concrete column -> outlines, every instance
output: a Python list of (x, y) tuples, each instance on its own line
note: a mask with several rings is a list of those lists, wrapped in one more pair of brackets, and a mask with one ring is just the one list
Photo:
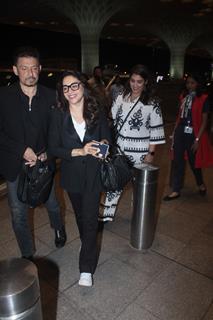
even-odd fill
[(171, 78), (175, 79), (179, 79), (183, 78), (184, 72), (184, 64), (186, 47), (182, 45), (177, 45), (177, 47), (170, 47), (170, 55), (171, 53), (170, 60), (170, 74)]
[[(70, 18), (75, 24), (78, 28), (80, 32), (81, 38), (81, 64), (82, 62), (81, 70), (86, 73), (90, 74), (95, 66), (99, 64), (99, 39), (101, 31), (106, 22), (117, 12), (121, 10), (125, 7), (129, 5), (129, 0), (107, 0), (103, 1), (97, 0), (55, 0), (51, 2), (53, 7), (57, 8), (61, 12)], [(132, 0), (133, 3), (136, 0)]]
[(83, 72), (89, 75), (93, 69), (95, 65), (99, 65), (99, 32), (88, 32), (85, 30), (80, 30), (81, 38), (81, 66), (82, 72)]
[[(210, 79), (212, 82), (213, 78), (213, 41), (210, 42), (210, 38), (209, 34), (204, 34), (200, 37), (199, 37), (195, 43), (195, 47), (197, 47), (204, 50), (209, 54), (209, 58), (211, 58), (211, 62), (210, 69), (211, 67), (210, 72), (211, 70)], [(212, 40), (212, 36), (211, 34), (211, 38)]]
[(194, 25), (193, 21), (187, 20), (182, 23), (174, 17), (170, 16), (162, 20), (162, 18), (156, 19), (150, 23), (147, 24), (147, 28), (154, 34), (158, 35), (165, 43), (169, 47), (171, 56), (170, 63), (170, 74), (173, 79), (182, 79), (184, 71), (184, 67), (185, 53), (187, 48), (192, 42), (201, 32), (202, 28), (201, 24)]
[(211, 56), (212, 61), (211, 62), (211, 79), (209, 80), (213, 81), (213, 45), (208, 43), (205, 48)]

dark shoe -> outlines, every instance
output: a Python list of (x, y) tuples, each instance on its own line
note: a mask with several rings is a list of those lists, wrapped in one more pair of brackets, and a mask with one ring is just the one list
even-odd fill
[(63, 226), (61, 230), (55, 230), (55, 244), (57, 248), (60, 248), (64, 246), (66, 242), (67, 238), (66, 234), (65, 229)]
[(180, 197), (180, 194), (178, 194), (174, 196), (168, 195), (163, 198), (164, 201), (171, 201), (176, 199)]
[(199, 187), (199, 193), (201, 196), (205, 196), (207, 192), (207, 190), (205, 186), (203, 185)]

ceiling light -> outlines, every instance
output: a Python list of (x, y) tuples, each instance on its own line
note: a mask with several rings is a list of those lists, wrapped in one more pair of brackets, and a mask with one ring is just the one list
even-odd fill
[(37, 25), (43, 25), (45, 23), (40, 21), (38, 21), (33, 22)]
[(207, 5), (211, 5), (209, 6), (213, 5), (213, 0), (203, 0), (202, 3)]
[(212, 12), (212, 8), (205, 8), (200, 11), (202, 12), (206, 12), (207, 13)]
[(114, 22), (110, 24), (110, 26), (115, 27), (119, 26), (121, 24)]
[(204, 13), (203, 12), (199, 12), (194, 14), (193, 15), (193, 16), (198, 17), (204, 16)]
[(124, 25), (124, 26), (129, 27), (133, 27), (135, 25), (132, 23), (127, 23), (125, 24)]
[(195, 1), (193, 0), (181, 0), (182, 3), (193, 3)]

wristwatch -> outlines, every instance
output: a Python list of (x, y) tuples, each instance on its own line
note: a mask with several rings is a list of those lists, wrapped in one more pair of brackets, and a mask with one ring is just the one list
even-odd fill
[(148, 153), (152, 156), (156, 155), (155, 154), (155, 152), (153, 151), (148, 151)]

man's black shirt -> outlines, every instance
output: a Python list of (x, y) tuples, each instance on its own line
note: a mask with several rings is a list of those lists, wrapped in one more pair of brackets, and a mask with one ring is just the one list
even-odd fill
[(50, 110), (55, 106), (56, 100), (55, 91), (38, 84), (36, 94), (32, 100), (31, 105), (29, 105), (29, 97), (25, 95), (21, 89), (19, 82), (18, 82), (8, 87), (1, 87), (0, 90), (0, 173), (6, 180), (13, 181), (15, 180), (20, 171), (23, 160), (23, 155), (27, 147), (31, 147), (35, 153), (38, 153), (46, 151), (48, 146), (48, 133), (50, 117)]

